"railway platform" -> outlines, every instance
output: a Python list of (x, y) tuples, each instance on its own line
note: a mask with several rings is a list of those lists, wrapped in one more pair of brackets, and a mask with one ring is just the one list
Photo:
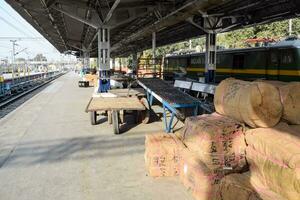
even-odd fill
[(91, 126), (89, 114), (85, 112), (85, 108), (94, 88), (79, 88), (77, 84), (79, 77), (75, 73), (71, 72), (55, 80), (50, 85), (10, 114), (0, 120), (0, 199), (11, 200), (24, 199), (52, 199), (92, 200), (97, 199), (109, 200), (113, 199), (124, 200), (141, 199), (145, 200), (149, 199), (170, 199), (191, 200), (191, 196), (180, 183), (178, 178), (164, 178), (156, 179), (147, 176), (144, 166), (144, 135), (152, 132), (165, 130), (160, 121), (147, 124), (140, 124), (134, 127), (130, 127), (124, 134), (114, 135), (111, 126), (103, 118), (101, 125)]

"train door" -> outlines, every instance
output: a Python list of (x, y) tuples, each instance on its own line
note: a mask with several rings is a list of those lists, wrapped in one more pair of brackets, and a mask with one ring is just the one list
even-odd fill
[(269, 54), (268, 65), (267, 63), (266, 74), (266, 79), (269, 80), (278, 80), (279, 78), (280, 59), (280, 53), (278, 49), (271, 49)]

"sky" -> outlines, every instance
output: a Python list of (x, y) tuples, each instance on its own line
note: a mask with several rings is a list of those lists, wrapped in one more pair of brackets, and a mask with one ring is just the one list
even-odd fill
[[(54, 61), (64, 59), (62, 60), (66, 60), (70, 58), (70, 56), (66, 56), (61, 54), (57, 51), (53, 45), (52, 45), (37, 31), (28, 23), (12, 8), (3, 0), (0, 0), (0, 59), (4, 59), (6, 58), (11, 62), (12, 52), (12, 43), (8, 40), (2, 37), (35, 37), (41, 39), (35, 40), (25, 40), (17, 41), (18, 46), (16, 48), (16, 52), (21, 51), (22, 52), (15, 57), (17, 58), (33, 58), (36, 54), (41, 53), (46, 56), (49, 61)], [(27, 48), (25, 52), (21, 50)]]

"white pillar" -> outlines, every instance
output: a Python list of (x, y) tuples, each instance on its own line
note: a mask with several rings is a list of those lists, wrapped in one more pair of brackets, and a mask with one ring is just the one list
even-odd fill
[(110, 30), (107, 28), (100, 28), (98, 31), (98, 56), (99, 76), (99, 86), (98, 91), (99, 93), (104, 92), (108, 92), (106, 91), (110, 89)]
[(90, 68), (90, 53), (88, 51), (84, 51), (83, 54), (83, 66), (86, 68)]
[(206, 83), (209, 83), (214, 82), (215, 77), (216, 63), (216, 55), (217, 57), (216, 50), (216, 34), (214, 33), (207, 33), (206, 36), (206, 44), (205, 63), (205, 77)]

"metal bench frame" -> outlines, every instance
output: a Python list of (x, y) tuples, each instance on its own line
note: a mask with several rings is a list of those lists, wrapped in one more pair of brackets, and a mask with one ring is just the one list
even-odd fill
[[(196, 116), (198, 112), (198, 107), (200, 106), (200, 102), (198, 101), (193, 102), (195, 103), (189, 104), (171, 104), (166, 101), (150, 89), (145, 86), (142, 82), (138, 81), (139, 85), (140, 85), (146, 90), (147, 98), (148, 101), (150, 106), (150, 110), (153, 103), (153, 98), (154, 98), (160, 102), (163, 106), (163, 114), (165, 130), (168, 133), (172, 132), (173, 126), (173, 121), (175, 116), (179, 117), (177, 118), (182, 118), (182, 114), (176, 109), (187, 108), (192, 108), (194, 113), (193, 112), (194, 116)], [(168, 122), (167, 116), (167, 112), (168, 110), (171, 114), (171, 117), (169, 121)]]
[[(175, 87), (182, 89), (183, 89), (184, 92), (189, 91), (193, 91), (197, 92), (197, 98), (199, 98), (200, 94), (203, 93), (207, 94), (214, 95), (216, 86), (214, 85), (197, 82), (186, 81), (182, 80), (175, 80), (174, 84), (174, 88)], [(206, 99), (205, 96), (203, 100), (199, 100), (200, 104), (200, 107), (204, 110), (210, 113), (213, 112), (213, 109), (209, 108), (212, 107), (207, 104), (210, 104), (206, 102)]]

